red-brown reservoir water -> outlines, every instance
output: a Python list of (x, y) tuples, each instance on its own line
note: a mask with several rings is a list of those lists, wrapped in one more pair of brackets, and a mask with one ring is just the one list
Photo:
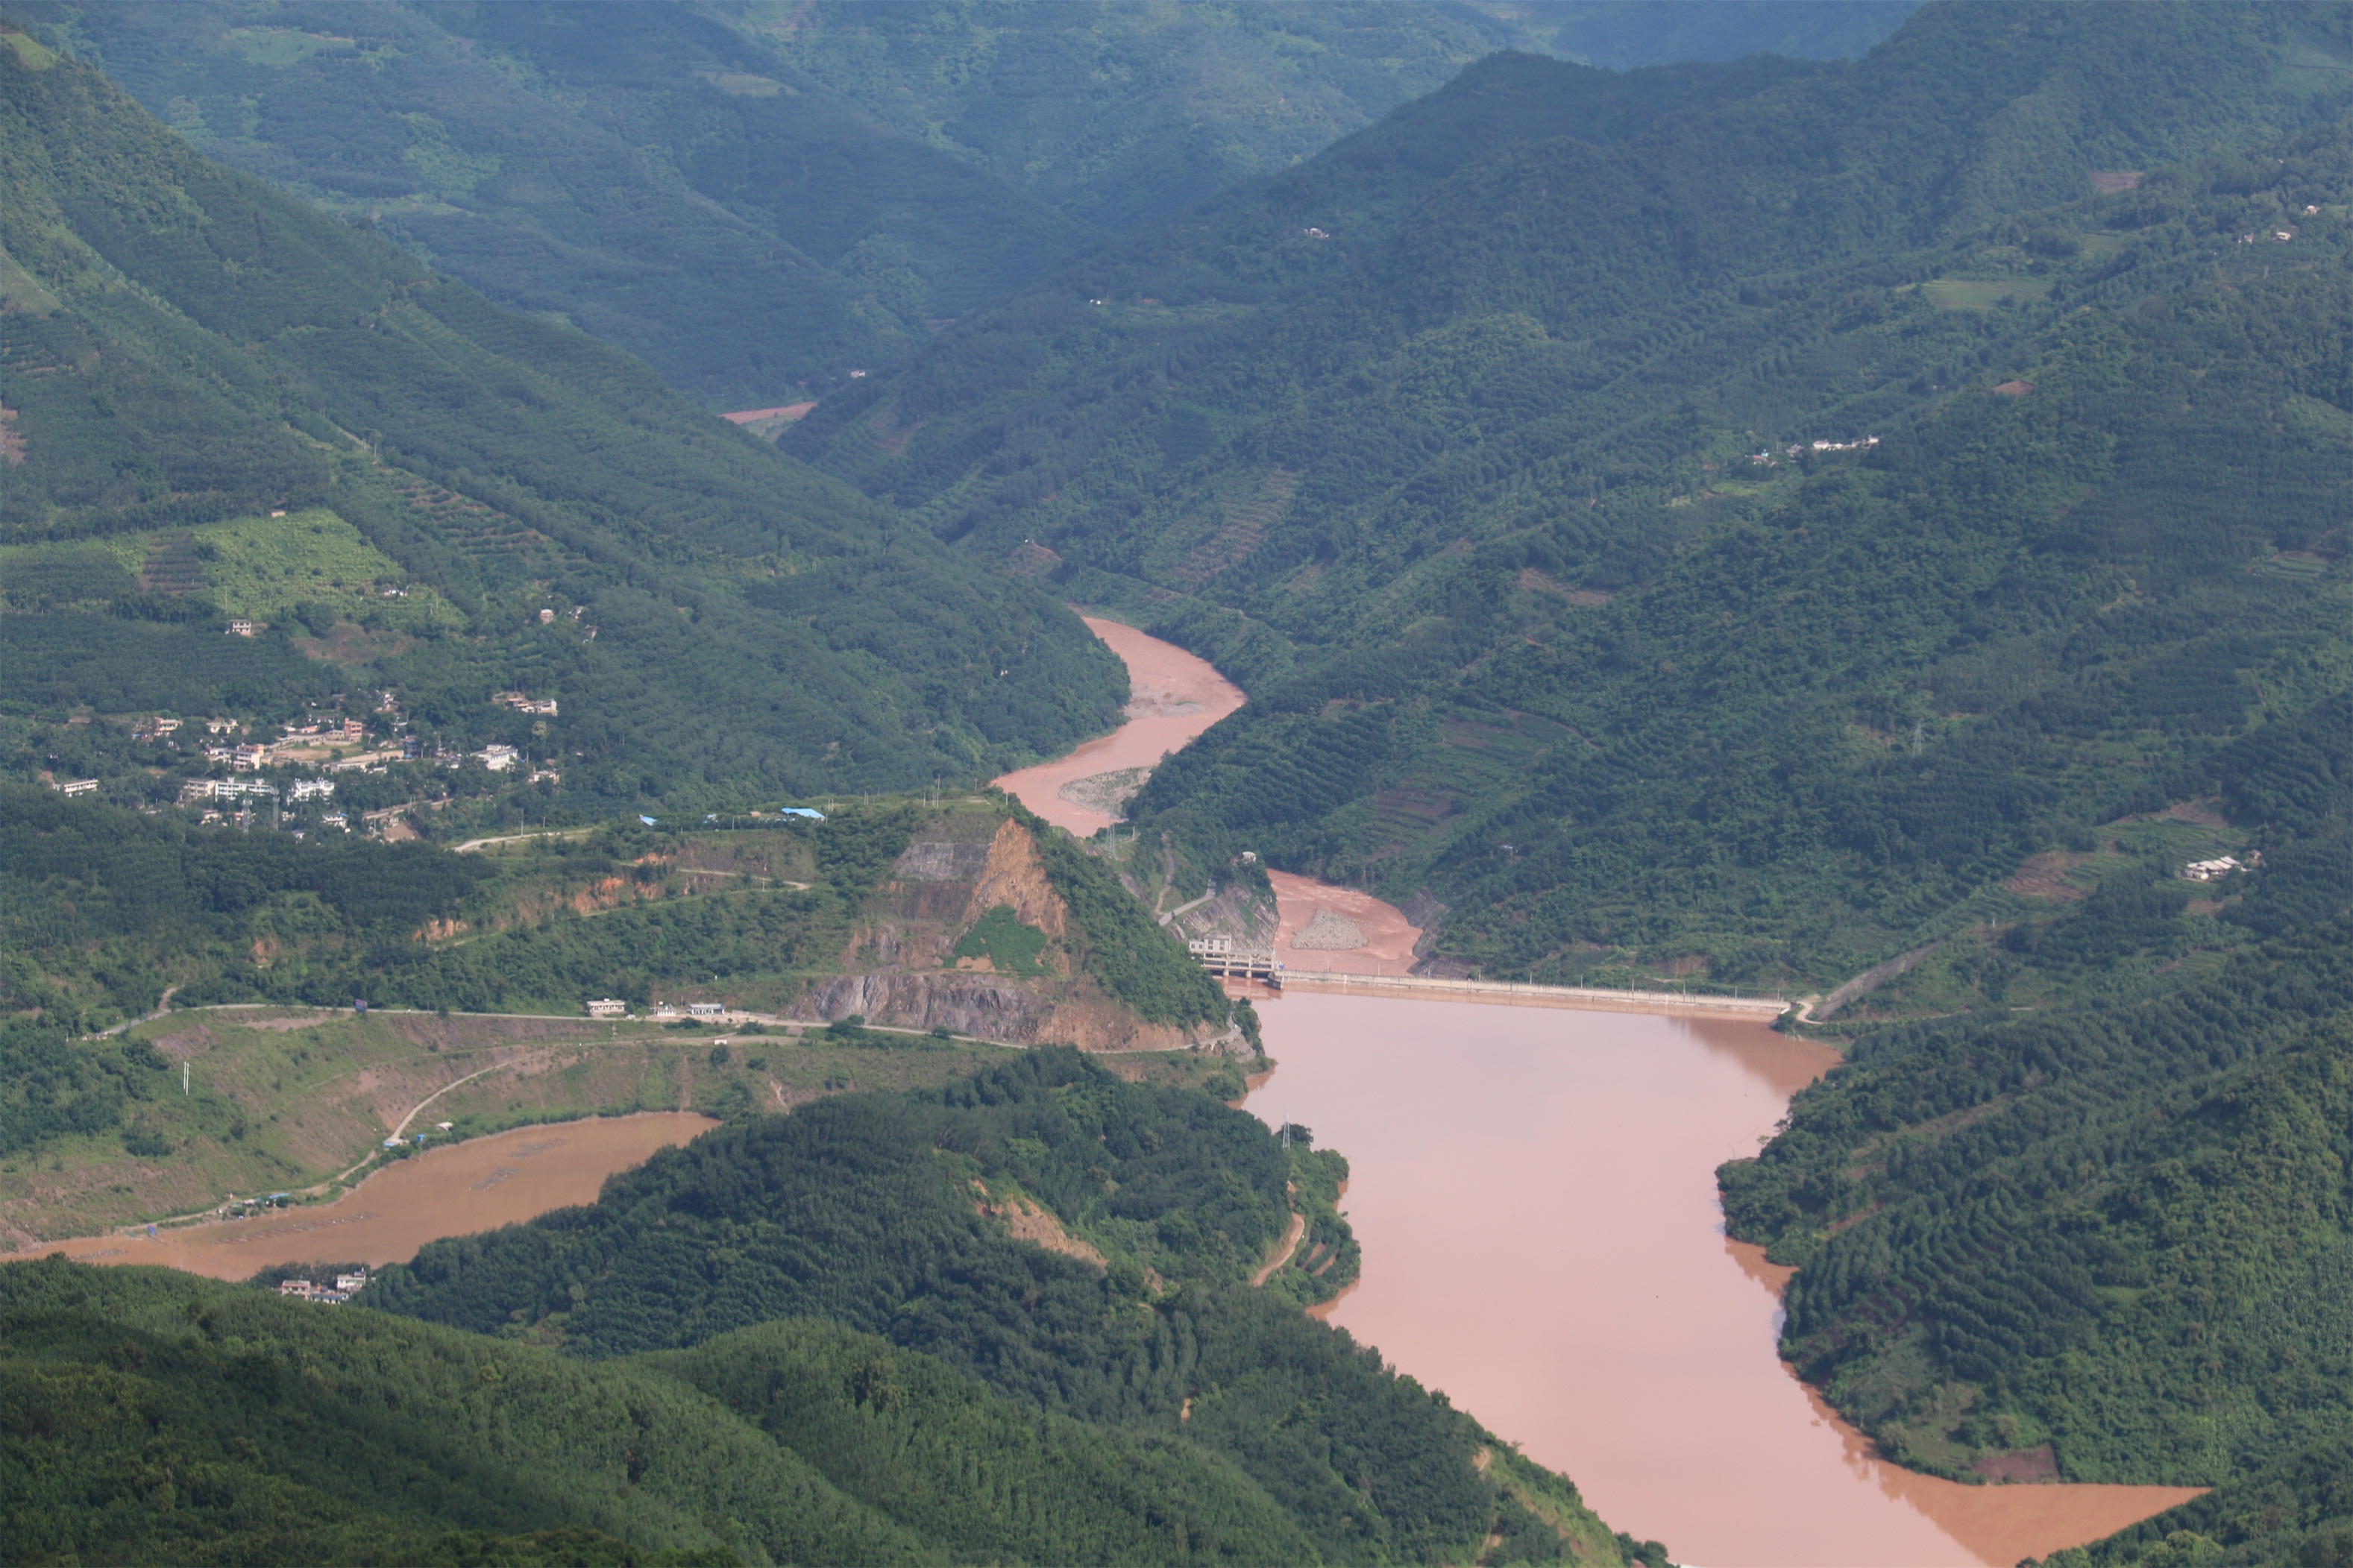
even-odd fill
[(2182, 1489), (2056, 1485), (1961, 1486), (1885, 1465), (1778, 1359), (1779, 1271), (1725, 1237), (1712, 1173), (1723, 1160), (1754, 1152), (1795, 1092), (1837, 1059), (1828, 1049), (1747, 1023), (1295, 993), (1261, 1008), (1275, 1072), (1246, 1105), (1271, 1124), (1299, 1122), (1351, 1161), (1345, 1208), (1363, 1249), (1362, 1280), (1327, 1316), (1541, 1463), (1568, 1475), (1612, 1527), (1666, 1543), (1678, 1562), (1723, 1568), (2007, 1564), (2105, 1535), (2197, 1494)]

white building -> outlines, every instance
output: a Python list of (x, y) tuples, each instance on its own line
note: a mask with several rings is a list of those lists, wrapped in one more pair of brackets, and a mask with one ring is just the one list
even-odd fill
[(628, 1008), (626, 1000), (609, 998), (587, 1000), (585, 1005), (586, 1015), (592, 1018), (616, 1018), (627, 1016)]

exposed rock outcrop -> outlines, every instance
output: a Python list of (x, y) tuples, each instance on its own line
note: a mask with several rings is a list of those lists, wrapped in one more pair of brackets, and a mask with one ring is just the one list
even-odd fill
[(1058, 941), (1068, 935), (1068, 909), (1053, 887), (1038, 846), (1027, 827), (1009, 818), (1000, 826), (987, 850), (987, 859), (966, 905), (963, 919), (967, 925), (999, 905), (1011, 906), (1018, 919)]

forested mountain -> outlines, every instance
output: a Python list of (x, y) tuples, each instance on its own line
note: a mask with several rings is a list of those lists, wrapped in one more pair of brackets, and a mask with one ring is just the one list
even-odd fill
[(952, 317), (1069, 258), (1093, 230), (950, 155), (906, 139), (807, 77), (779, 80), (766, 54), (731, 30), (675, 4), (596, 5), (592, 20), (565, 6), (228, 4), (104, 5), (33, 10), (206, 153), (389, 236), (505, 306), (559, 318), (644, 359), (681, 390), (723, 407), (786, 402), (800, 382), (832, 383), (923, 340), (925, 318)]
[[(35, 766), (70, 714), (290, 719), (353, 688), (385, 689), (427, 728), (465, 745), (503, 737), (596, 811), (654, 797), (734, 805), (776, 791), (897, 786), (976, 776), (1102, 729), (1122, 699), (1122, 671), (1066, 610), (1030, 590), (968, 572), (881, 508), (703, 414), (633, 361), (576, 331), (501, 310), (389, 245), (198, 156), (92, 69), (13, 31), (0, 37), (0, 149), (9, 184), (0, 213), (1, 541), (6, 574), (5, 714)], [(543, 695), (538, 720), (491, 704), (500, 687)], [(250, 637), (223, 636), (231, 616), (260, 623)]]
[[(1345, 1164), (1194, 1090), (1144, 1090), (1068, 1052), (1040, 1052), (930, 1096), (854, 1095), (723, 1130), (610, 1183), (598, 1205), (454, 1244), (376, 1277), (353, 1305), (334, 1310), (150, 1269), (90, 1269), (56, 1258), (0, 1268), (0, 1532), (16, 1554), (142, 1561), (666, 1563), (849, 1562), (1642, 1563), (1663, 1568), (1663, 1550), (1609, 1533), (1574, 1490), (1297, 1306), (1319, 1283), (1294, 1265), (1261, 1290), (1241, 1282), (1286, 1223), (1286, 1183), (1330, 1191)], [(1021, 1211), (1071, 1226), (1056, 1251), (1013, 1238), (999, 1215)]]
[(1440, 959), (1543, 977), (1666, 969), (1742, 983), (1832, 982), (1961, 929), (2049, 910), (1999, 888), (2035, 851), (2094, 850), (2094, 828), (2205, 794), (2214, 746), (2329, 694), (2346, 456), (2344, 151), (2335, 132), (2353, 46), (2342, 7), (1931, 5), (1856, 65), (1769, 62), (1610, 74), (1503, 56), (1296, 170), (1120, 246), (945, 338), (913, 367), (822, 405), (790, 447), (903, 506), (966, 552), (1046, 565), (1060, 592), (1124, 610), (1219, 661), (1252, 690), (1253, 703), (1158, 773), (1134, 809), (1191, 841), (1208, 866), (1247, 846), (1285, 865), (1450, 904)]

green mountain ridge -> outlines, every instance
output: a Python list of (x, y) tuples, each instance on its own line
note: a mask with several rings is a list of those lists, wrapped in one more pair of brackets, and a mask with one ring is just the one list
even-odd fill
[(0, 1268), (0, 1314), (8, 1341), (0, 1385), (14, 1419), (0, 1449), (11, 1555), (193, 1562), (353, 1562), (688, 1564), (813, 1562), (1309, 1561), (1313, 1549), (1261, 1491), (1200, 1450), (1026, 1409), (924, 1357), (820, 1322), (772, 1322), (677, 1355), (584, 1365), (531, 1347), (353, 1310), (325, 1309), (154, 1269), (90, 1269), (57, 1260)]
[[(427, 1248), (412, 1266), (379, 1271), (351, 1306), (315, 1306), (245, 1289), (144, 1268), (97, 1269), (53, 1258), (0, 1268), (1, 1531), (18, 1554), (210, 1562), (1665, 1562), (1662, 1548), (1609, 1534), (1566, 1483), (1296, 1307), (1336, 1286), (1295, 1261), (1261, 1290), (1241, 1284), (1288, 1220), (1293, 1186), (1335, 1193), (1346, 1163), (1196, 1090), (1134, 1086), (1073, 1051), (1039, 1050), (928, 1095), (853, 1094), (730, 1125), (609, 1181), (597, 1204)], [(1085, 1260), (1011, 1237), (1004, 1204), (1054, 1216), (1093, 1249)]]

